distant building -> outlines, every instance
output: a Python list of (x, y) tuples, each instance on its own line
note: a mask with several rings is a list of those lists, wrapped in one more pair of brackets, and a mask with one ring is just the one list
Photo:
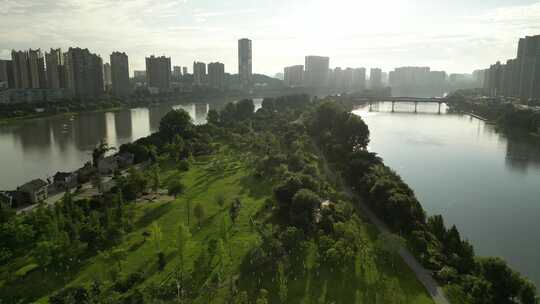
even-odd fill
[(48, 88), (53, 89), (65, 88), (65, 73), (63, 55), (60, 49), (53, 49), (51, 48), (49, 53), (45, 53), (46, 64), (47, 80)]
[(202, 62), (194, 62), (193, 65), (193, 79), (194, 85), (199, 86), (203, 86), (206, 82), (206, 64)]
[(238, 71), (240, 83), (244, 88), (250, 85), (252, 81), (252, 40), (245, 38), (238, 40), (238, 61), (239, 67)]
[(223, 63), (215, 62), (213, 63), (209, 63), (208, 66), (208, 85), (213, 88), (219, 89), (223, 89), (225, 86), (225, 68)]
[(486, 70), (484, 69), (482, 70), (477, 70), (473, 71), (473, 80), (477, 83), (479, 87), (483, 87), (485, 75)]
[(4, 83), (7, 88), (14, 88), (15, 86), (13, 75), (13, 68), (12, 61), (10, 60), (0, 60), (0, 83)]
[(31, 48), (28, 52), (28, 63), (30, 82), (30, 88), (39, 89), (43, 89), (47, 88), (47, 83), (45, 71), (45, 60), (43, 55), (40, 49), (32, 50)]
[(12, 63), (13, 73), (15, 88), (20, 89), (24, 89), (31, 88), (31, 80), (30, 73), (28, 52), (22, 51), (18, 51), (12, 50)]
[(343, 70), (341, 82), (341, 87), (344, 93), (345, 92), (351, 92), (353, 89), (353, 80), (354, 70), (351, 68), (345, 68), (347, 69)]
[(364, 68), (355, 68), (353, 71), (353, 80), (352, 91), (355, 92), (360, 92), (366, 89), (366, 69)]
[(142, 80), (146, 79), (146, 71), (139, 70), (135, 70), (134, 73), (134, 78), (139, 80), (144, 79)]
[(129, 66), (128, 57), (126, 53), (114, 52), (110, 56), (111, 70), (112, 94), (117, 97), (125, 97), (129, 95), (131, 91), (130, 83), (129, 78)]
[(182, 68), (179, 66), (174, 66), (173, 69), (172, 75), (175, 80), (177, 81), (181, 80), (182, 76)]
[(519, 65), (518, 71), (520, 80), (519, 83), (519, 95), (523, 100), (536, 99), (540, 98), (540, 35), (528, 36), (519, 40), (518, 48), (517, 61), (515, 64)]
[(0, 91), (0, 103), (4, 104), (13, 103), (25, 103), (48, 102), (52, 102), (67, 98), (72, 97), (72, 94), (68, 90), (64, 88), (58, 89), (11, 89)]
[(306, 85), (310, 87), (324, 87), (328, 85), (329, 63), (329, 57), (313, 56), (305, 56), (305, 70), (304, 77)]
[(373, 88), (380, 88), (383, 86), (382, 79), (382, 70), (379, 68), (371, 68), (370, 71), (370, 87)]
[(296, 66), (292, 66), (286, 67), (284, 69), (284, 79), (285, 85), (289, 86), (290, 87), (298, 87), (303, 85), (304, 81), (304, 66), (302, 65), (294, 65)]
[(183, 75), (187, 75), (188, 73), (188, 67), (182, 67), (182, 73)]
[(104, 91), (103, 61), (100, 56), (92, 53), (87, 49), (75, 48), (70, 48), (64, 55), (64, 59), (66, 75), (66, 88), (75, 96), (79, 98), (96, 98), (102, 95)]
[(75, 172), (57, 172), (53, 177), (53, 183), (54, 187), (58, 190), (64, 190), (72, 188), (76, 186), (77, 186), (77, 173)]
[(505, 64), (498, 62), (492, 65), (483, 72), (483, 87), (489, 95), (496, 96), (507, 96), (518, 97), (524, 102), (534, 99), (540, 100), (540, 35), (528, 36), (519, 39), (518, 46), (517, 57), (512, 59), (507, 60)]
[(442, 71), (431, 71), (429, 67), (399, 67), (389, 73), (389, 85), (392, 89), (393, 94), (396, 96), (423, 97), (429, 97), (442, 96), (444, 93), (446, 85), (446, 72)]
[(161, 92), (169, 92), (171, 85), (171, 58), (163, 56), (159, 57), (151, 56), (146, 58), (146, 72), (147, 86), (150, 88), (154, 88)]

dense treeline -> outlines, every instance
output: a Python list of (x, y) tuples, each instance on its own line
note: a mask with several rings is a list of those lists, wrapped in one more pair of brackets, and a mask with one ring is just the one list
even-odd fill
[[(5, 284), (21, 284), (29, 272), (41, 272), (40, 278), (53, 277), (67, 285), (70, 276), (90, 258), (96, 256), (110, 266), (107, 270), (110, 280), (94, 279), (91, 284), (72, 284), (49, 297), (49, 303), (145, 303), (182, 301), (188, 303), (197, 299), (212, 302), (218, 290), (225, 288), (227, 303), (289, 303), (298, 278), (332, 278), (339, 286), (328, 292), (338, 299), (360, 299), (364, 303), (405, 303), (411, 291), (403, 290), (395, 280), (397, 252), (405, 240), (398, 236), (383, 234), (373, 237), (367, 224), (356, 215), (350, 196), (326, 164), (325, 158), (339, 171), (348, 185), (365, 199), (394, 232), (406, 238), (408, 244), (427, 267), (434, 270), (441, 281), (449, 283), (466, 303), (535, 303), (535, 287), (497, 258), (476, 258), (471, 245), (460, 237), (456, 227), (446, 228), (441, 216), (427, 217), (411, 189), (373, 153), (368, 152), (369, 130), (363, 120), (338, 103), (314, 100), (305, 94), (264, 99), (261, 110), (256, 111), (251, 99), (228, 104), (222, 111), (209, 111), (207, 125), (195, 126), (184, 110), (172, 110), (161, 120), (159, 132), (120, 147), (120, 151), (133, 153), (137, 164), (145, 163), (145, 171), (131, 169), (127, 173), (115, 175), (116, 188), (92, 198), (75, 201), (69, 194), (54, 207), (40, 207), (34, 212), (19, 216), (2, 212), (0, 227), (0, 259), (10, 270), (1, 274)], [(183, 171), (189, 170), (189, 159), (214, 153), (222, 145), (241, 156), (258, 183), (271, 185), (273, 197), (266, 199), (263, 207), (249, 216), (249, 223), (259, 242), (242, 258), (239, 273), (226, 272), (227, 264), (235, 254), (225, 219), (235, 225), (243, 208), (241, 200), (235, 199), (226, 206), (224, 197), (216, 197), (216, 202), (228, 215), (219, 226), (217, 235), (208, 235), (194, 264), (198, 266), (191, 271), (184, 271), (184, 252), (192, 233), (200, 230), (206, 212), (203, 204), (188, 205), (188, 226), (191, 209), (197, 221), (196, 231), (180, 224), (175, 233), (175, 249), (180, 265), (161, 283), (151, 282), (143, 288), (137, 287), (150, 275), (144, 269), (128, 273), (122, 267), (128, 253), (120, 245), (128, 233), (138, 228), (152, 226), (142, 236), (155, 244), (155, 253), (147, 267), (162, 271), (171, 260), (160, 245), (161, 227), (143, 218), (134, 223), (134, 200), (142, 194), (159, 189), (160, 164), (167, 162)], [(169, 194), (175, 197), (185, 192), (185, 185), (174, 177), (167, 186)], [(1, 299), (12, 300), (24, 298), (22, 294), (2, 294)], [(217, 160), (210, 169), (218, 174), (225, 170)]]
[[(407, 238), (410, 246), (426, 267), (433, 270), (440, 281), (451, 284), (453, 292), (460, 293), (461, 297), (472, 303), (536, 303), (535, 295), (536, 291), (533, 284), (508, 267), (504, 261), (498, 258), (475, 258), (472, 245), (461, 237), (455, 225), (447, 229), (441, 216), (436, 215), (428, 218), (412, 191), (397, 174), (383, 164), (382, 160), (365, 149), (369, 139), (369, 133), (359, 117), (352, 118), (350, 112), (336, 103), (327, 102), (319, 106), (312, 117), (310, 132), (328, 156), (341, 171), (348, 184), (369, 203), (374, 211), (397, 233)], [(345, 131), (349, 125), (355, 125), (355, 130), (362, 130), (361, 134), (352, 137)]]
[[(136, 163), (145, 163), (149, 170), (142, 170), (131, 168), (123, 174), (116, 172), (113, 178), (115, 186), (109, 191), (90, 198), (74, 200), (68, 191), (62, 200), (53, 206), (41, 205), (34, 211), (18, 215), (2, 206), (0, 210), (0, 264), (4, 265), (0, 278), (3, 282), (1, 299), (10, 302), (27, 296), (23, 294), (11, 293), (10, 284), (21, 284), (30, 273), (39, 272), (36, 277), (53, 277), (51, 285), (60, 280), (64, 280), (85, 264), (88, 258), (98, 255), (104, 259), (112, 261), (120, 261), (125, 254), (123, 250), (110, 249), (123, 243), (125, 235), (134, 229), (134, 200), (143, 194), (152, 191), (156, 191), (159, 186), (159, 161), (164, 157), (170, 157), (185, 171), (189, 165), (185, 160), (191, 156), (211, 153), (210, 138), (213, 131), (210, 126), (195, 126), (186, 111), (170, 111), (160, 123), (159, 132), (135, 142), (121, 146), (120, 152), (130, 152), (134, 154)], [(81, 286), (63, 291), (50, 299), (51, 303), (70, 303), (74, 302), (103, 303), (110, 297), (101, 292), (90, 296), (91, 291)], [(119, 284), (124, 280), (130, 281), (142, 279), (138, 273), (130, 274), (120, 277), (121, 269), (111, 266), (111, 277)], [(107, 150), (106, 144), (102, 143), (93, 154), (100, 154)], [(103, 181), (97, 174), (92, 181), (99, 189)], [(94, 293), (103, 286), (99, 280), (94, 282)], [(172, 185), (174, 193), (182, 192), (181, 185)], [(44, 284), (36, 288), (47, 288), (48, 284)], [(113, 298), (112, 302), (117, 303), (118, 298)]]
[(449, 104), (454, 110), (470, 112), (481, 116), (491, 121), (495, 122), (500, 126), (504, 128), (522, 130), (531, 133), (538, 133), (540, 130), (540, 113), (531, 109), (521, 109), (514, 105), (509, 103), (505, 103), (489, 101), (481, 102), (472, 102), (467, 100), (467, 97), (470, 97), (471, 92), (465, 92), (459, 91), (448, 97)]

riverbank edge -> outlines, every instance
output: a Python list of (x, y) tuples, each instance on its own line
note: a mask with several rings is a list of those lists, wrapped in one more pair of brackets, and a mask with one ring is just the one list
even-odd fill
[[(115, 112), (126, 109), (131, 109), (147, 107), (147, 108), (154, 107), (162, 105), (175, 105), (185, 103), (199, 103), (196, 98), (183, 101), (170, 101), (151, 103), (145, 105), (135, 104), (127, 104), (120, 106), (113, 107), (104, 109), (99, 109), (79, 111), (72, 111), (68, 112), (56, 113), (35, 114), (17, 117), (9, 118), (0, 118), (0, 126), (7, 125), (14, 123), (35, 119), (48, 118), (52, 118), (56, 117), (78, 115), (86, 113), (94, 113)], [(228, 97), (224, 97), (224, 102), (226, 103), (232, 100), (239, 100), (247, 98), (251, 99), (262, 98), (262, 97), (231, 96), (233, 97), (226, 96)]]
[(115, 107), (104, 109), (99, 109), (84, 111), (74, 111), (66, 112), (51, 114), (37, 114), (11, 118), (4, 118), (0, 119), (0, 126), (7, 125), (23, 121), (26, 121), (35, 119), (52, 118), (66, 116), (70, 116), (79, 115), (85, 113), (91, 113), (114, 112), (122, 110), (130, 108), (132, 107), (125, 107)]

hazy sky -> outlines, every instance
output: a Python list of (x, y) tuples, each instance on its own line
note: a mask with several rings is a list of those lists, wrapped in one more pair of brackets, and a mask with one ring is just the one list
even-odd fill
[(305, 54), (330, 56), (330, 67), (382, 67), (385, 71), (398, 66), (431, 66), (433, 70), (443, 69), (449, 72), (469, 72), (499, 60), (515, 57), (518, 38), (527, 35), (540, 34), (540, 2), (521, 0), (418, 0), (414, 1), (398, 0), (182, 0), (0, 0), (0, 58), (9, 58), (11, 49), (41, 48), (79, 46), (86, 47), (102, 56), (107, 63), (110, 53), (116, 50), (128, 52), (131, 69), (144, 69), (144, 57), (151, 54), (172, 56), (172, 65), (188, 65), (191, 72), (193, 60), (225, 62), (226, 72), (237, 73), (237, 38), (248, 37), (253, 40), (253, 67), (255, 72), (273, 75), (288, 65), (303, 64)]

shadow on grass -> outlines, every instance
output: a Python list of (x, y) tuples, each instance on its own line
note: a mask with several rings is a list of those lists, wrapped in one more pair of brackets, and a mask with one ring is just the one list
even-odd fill
[(154, 208), (151, 210), (145, 213), (135, 224), (136, 228), (141, 228), (146, 227), (156, 220), (158, 219), (167, 213), (172, 209), (172, 202), (168, 202), (168, 203), (162, 205)]
[(249, 175), (243, 176), (240, 180), (240, 185), (242, 186), (242, 190), (241, 194), (245, 194), (246, 190), (248, 195), (256, 199), (259, 199), (263, 197), (272, 196), (272, 188), (271, 184), (263, 179), (258, 179), (250, 174)]

